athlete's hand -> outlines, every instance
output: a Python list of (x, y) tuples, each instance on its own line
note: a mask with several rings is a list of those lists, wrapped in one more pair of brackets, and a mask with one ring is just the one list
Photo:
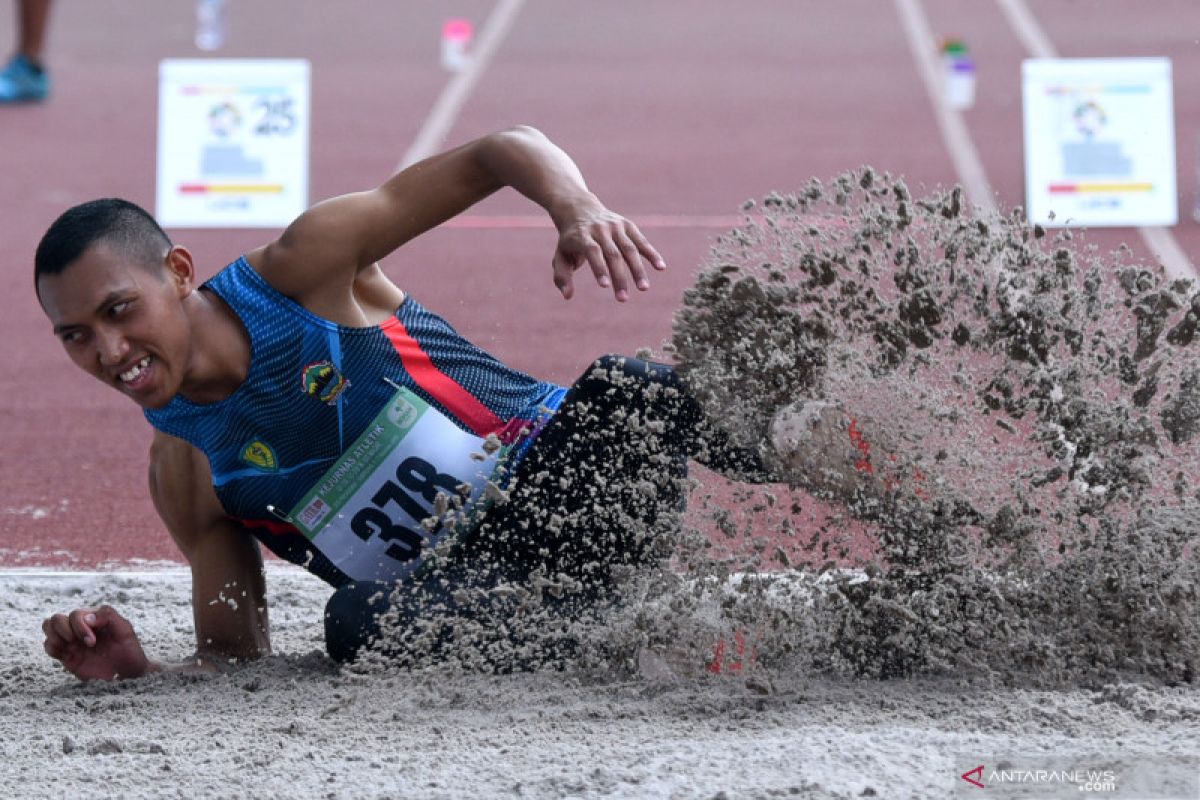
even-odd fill
[(44, 648), (47, 654), (61, 662), (66, 669), (82, 681), (140, 677), (147, 672), (151, 666), (130, 623), (108, 605), (95, 608), (79, 608), (67, 614), (59, 613), (45, 620), (41, 626), (45, 635)]
[(574, 295), (573, 273), (587, 263), (600, 287), (611, 287), (617, 300), (622, 303), (628, 299), (631, 285), (642, 291), (649, 289), (646, 262), (659, 271), (666, 269), (666, 263), (634, 223), (597, 203), (586, 208), (574, 209), (564, 222), (558, 224), (559, 238), (553, 261), (554, 282), (566, 300)]

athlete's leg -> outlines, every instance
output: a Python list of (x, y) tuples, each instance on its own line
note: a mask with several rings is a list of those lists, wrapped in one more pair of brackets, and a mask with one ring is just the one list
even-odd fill
[[(480, 617), (480, 608), (469, 608), (487, 600), (487, 595), (466, 593), (441, 574), (429, 575), (399, 584), (379, 581), (364, 581), (347, 583), (337, 589), (326, 604), (324, 619), (326, 647), (329, 656), (338, 663), (351, 663), (365, 648), (382, 649), (394, 655), (400, 646), (417, 647), (418, 641), (425, 653), (436, 654), (453, 638), (447, 622), (469, 611)], [(383, 626), (387, 626), (387, 637), (380, 636)]]
[(348, 663), (354, 660), (358, 653), (376, 640), (380, 630), (378, 617), (389, 605), (388, 599), (393, 589), (393, 584), (376, 581), (347, 583), (336, 590), (327, 603), (324, 612), (325, 639), (327, 653), (337, 663)]
[[(507, 502), (492, 507), (437, 565), (395, 592), (385, 584), (355, 584), (338, 590), (326, 611), (327, 646), (335, 660), (347, 661), (380, 631), (375, 616), (387, 608), (386, 625), (405, 626), (436, 618), (465, 617), (484, 623), (476, 634), (512, 639), (514, 635), (502, 622), (512, 611), (511, 594), (495, 591), (503, 583), (542, 593), (542, 607), (567, 616), (578, 616), (596, 601), (608, 596), (616, 568), (653, 566), (669, 554), (683, 504), (687, 457), (698, 455), (711, 465), (737, 470), (756, 469), (757, 456), (728, 446), (720, 432), (706, 425), (699, 407), (671, 366), (628, 357), (606, 356), (597, 360), (572, 386), (558, 411), (514, 472)], [(445, 644), (455, 626), (448, 625), (425, 634), (424, 646)], [(406, 633), (389, 631), (389, 638), (398, 642)]]
[(707, 423), (701, 409), (671, 365), (612, 355), (600, 358), (572, 386), (560, 408), (515, 471), (509, 503), (490, 510), (485, 520), (470, 534), (463, 554), (477, 564), (494, 566), (502, 579), (519, 580), (532, 572), (565, 576), (600, 587), (607, 585), (614, 567), (653, 565), (670, 552), (683, 503), (687, 459), (692, 456), (717, 469), (743, 476), (760, 468), (757, 454), (732, 447), (722, 432)]
[[(578, 613), (568, 613), (556, 598), (531, 603), (530, 590), (510, 591), (472, 585), (470, 577), (438, 569), (425, 572), (411, 580), (397, 584), (372, 581), (349, 583), (336, 590), (326, 605), (324, 620), (327, 653), (339, 664), (349, 664), (367, 649), (384, 657), (390, 665), (405, 666), (458, 653), (477, 668), (504, 671), (533, 668), (560, 660), (572, 650), (574, 641), (560, 632), (567, 620), (580, 618)], [(578, 598), (562, 598), (564, 604)]]

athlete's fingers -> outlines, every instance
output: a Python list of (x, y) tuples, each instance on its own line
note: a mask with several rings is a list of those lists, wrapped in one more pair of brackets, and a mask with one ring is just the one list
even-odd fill
[(573, 278), (574, 267), (559, 249), (555, 254), (552, 261), (553, 280), (556, 287), (565, 299), (570, 300), (574, 293)]
[(65, 646), (57, 636), (51, 637), (49, 635), (43, 644), (44, 651), (52, 658), (58, 660), (62, 660), (65, 650)]
[(97, 619), (94, 609), (84, 608), (72, 611), (69, 616), (71, 628), (78, 640), (89, 646), (93, 646), (97, 640), (92, 627), (96, 623)]
[(645, 236), (636, 225), (630, 222), (626, 227), (626, 232), (628, 236), (633, 242), (642, 256), (652, 264), (654, 268), (661, 271), (666, 269), (667, 266), (665, 260), (651, 244)]
[(638, 250), (631, 239), (623, 231), (618, 231), (614, 236), (614, 240), (620, 252), (626, 266), (639, 290), (645, 291), (650, 288), (645, 265)]
[(50, 633), (58, 637), (62, 642), (67, 643), (73, 642), (76, 638), (66, 614), (61, 613), (57, 613), (47, 621), (50, 628)]
[(602, 239), (598, 249), (603, 258), (603, 263), (608, 275), (612, 282), (612, 286), (616, 299), (620, 302), (625, 302), (629, 295), (629, 286), (628, 271), (624, 265), (624, 260), (620, 249), (611, 238)]
[(90, 617), (86, 618), (93, 631), (97, 631), (112, 627), (116, 627), (125, 621), (115, 609), (107, 604), (94, 609)]
[[(57, 657), (67, 643), (55, 628), (54, 618), (43, 619), (42, 628), (45, 637), (44, 646), (48, 654)], [(62, 616), (65, 620), (65, 615), (57, 615)]]
[(614, 273), (610, 266), (608, 249), (612, 249), (611, 242), (607, 247), (593, 239), (587, 243), (584, 249), (584, 255), (599, 285), (604, 288), (611, 286), (618, 299), (622, 301), (627, 297), (627, 291), (622, 282), (622, 276), (620, 272)]

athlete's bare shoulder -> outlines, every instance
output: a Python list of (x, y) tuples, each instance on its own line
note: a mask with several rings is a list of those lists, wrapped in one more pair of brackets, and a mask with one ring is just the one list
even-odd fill
[[(312, 250), (288, 246), (277, 241), (249, 252), (245, 256), (247, 263), (278, 291), (317, 315), (348, 327), (363, 327), (380, 324), (391, 316), (404, 300), (404, 294), (375, 263), (356, 269), (352, 273), (337, 269), (315, 274), (310, 270), (305, 253), (312, 253), (314, 258), (318, 257)], [(297, 280), (308, 274), (307, 280)], [(347, 283), (346, 275), (352, 275)]]
[(150, 460), (152, 471), (172, 466), (176, 468), (190, 464), (193, 454), (199, 454), (198, 450), (192, 445), (184, 440), (155, 429), (150, 447)]

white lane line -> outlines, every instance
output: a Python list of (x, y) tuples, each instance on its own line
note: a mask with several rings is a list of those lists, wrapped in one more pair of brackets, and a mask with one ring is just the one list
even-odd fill
[(1158, 257), (1168, 275), (1174, 278), (1191, 279), (1200, 278), (1200, 274), (1168, 227), (1139, 227), (1138, 231), (1149, 250)]
[(981, 160), (960, 113), (947, 105), (941, 85), (940, 75), (933, 48), (935, 39), (919, 0), (893, 0), (903, 23), (909, 45), (935, 112), (935, 116), (945, 145), (950, 155), (959, 179), (966, 193), (968, 201), (986, 214), (997, 211), (997, 205)]
[[(119, 581), (124, 580), (155, 581), (174, 583), (190, 579), (191, 571), (189, 567), (172, 562), (154, 562), (161, 566), (137, 569), (120, 564), (109, 566), (101, 565), (91, 571), (74, 568), (55, 569), (48, 567), (0, 567), (0, 584), (12, 582), (29, 581), (95, 580), (100, 579)], [(319, 582), (320, 580), (301, 567), (285, 562), (270, 561), (264, 564), (264, 573), (269, 576), (283, 574), (305, 576)]]
[(499, 0), (484, 24), (471, 57), (465, 67), (446, 85), (414, 141), (398, 165), (396, 172), (433, 154), (444, 140), (475, 85), (491, 60), (510, 28), (525, 0)]
[(116, 568), (109, 570), (104, 569), (88, 570), (69, 569), (57, 570), (43, 567), (33, 568), (14, 567), (10, 568), (0, 568), (0, 583), (15, 580), (39, 580), (94, 579), (100, 577), (117, 580), (125, 579), (148, 580), (180, 580), (191, 576), (190, 568), (170, 566), (159, 569), (143, 570), (135, 570)]
[[(1038, 58), (1058, 58), (1058, 51), (1023, 0), (995, 0), (1017, 37), (1031, 56)], [(1160, 261), (1169, 275), (1176, 278), (1196, 278), (1200, 275), (1168, 227), (1141, 227), (1136, 229), (1150, 250)]]
[(1020, 0), (997, 0), (999, 6), (1017, 37), (1022, 43), (1028, 53), (1037, 58), (1058, 58), (1057, 50), (1026, 5)]

